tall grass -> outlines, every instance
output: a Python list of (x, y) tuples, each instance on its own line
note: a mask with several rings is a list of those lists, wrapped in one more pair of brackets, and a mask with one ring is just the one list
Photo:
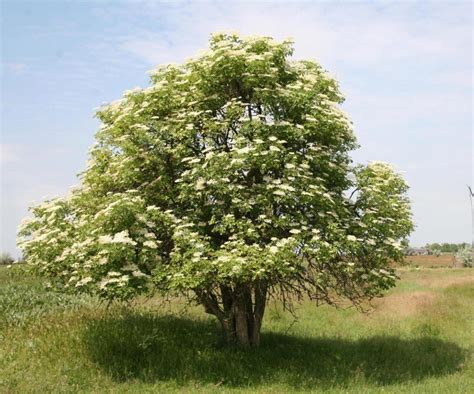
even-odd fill
[(70, 311), (79, 306), (92, 302), (91, 297), (77, 297), (52, 291), (48, 291), (47, 283), (31, 275), (24, 266), (15, 266), (13, 267), (0, 269), (0, 330), (12, 326), (18, 327), (38, 320), (43, 316), (53, 312), (66, 311)]

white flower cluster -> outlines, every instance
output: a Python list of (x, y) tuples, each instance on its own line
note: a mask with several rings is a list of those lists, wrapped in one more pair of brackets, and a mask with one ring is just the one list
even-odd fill
[(118, 272), (112, 271), (107, 274), (108, 278), (103, 279), (100, 283), (98, 287), (102, 290), (105, 289), (108, 285), (112, 284), (116, 284), (119, 288), (120, 287), (126, 286), (130, 279), (130, 276), (126, 274), (124, 275)]
[(128, 244), (133, 246), (136, 245), (136, 242), (130, 238), (128, 230), (124, 230), (124, 231), (114, 234), (116, 235), (110, 236), (111, 235), (100, 236), (98, 240), (100, 244)]

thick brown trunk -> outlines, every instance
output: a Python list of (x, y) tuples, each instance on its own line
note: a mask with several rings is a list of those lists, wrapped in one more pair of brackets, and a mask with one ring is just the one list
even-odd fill
[(249, 331), (249, 325), (245, 302), (242, 295), (238, 295), (236, 300), (234, 304), (235, 325), (236, 337), (238, 343), (243, 346), (250, 346)]
[(234, 289), (223, 286), (220, 288), (221, 294), (221, 302), (219, 303), (214, 295), (206, 292), (196, 292), (207, 313), (213, 314), (217, 317), (221, 324), (226, 341), (230, 343), (235, 343), (244, 347), (253, 346), (259, 346), (260, 342), (260, 334), (265, 307), (267, 291), (265, 285), (261, 284), (256, 284), (253, 288), (246, 286), (238, 286)]

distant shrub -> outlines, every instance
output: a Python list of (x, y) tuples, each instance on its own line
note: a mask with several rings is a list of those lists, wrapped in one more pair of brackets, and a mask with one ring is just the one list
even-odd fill
[(5, 252), (0, 254), (0, 265), (8, 265), (13, 263), (14, 261), (14, 260), (9, 253), (5, 253)]
[(463, 263), (465, 267), (472, 267), (473, 265), (473, 251), (471, 246), (466, 246), (462, 249), (457, 252), (456, 256), (456, 260), (461, 262)]

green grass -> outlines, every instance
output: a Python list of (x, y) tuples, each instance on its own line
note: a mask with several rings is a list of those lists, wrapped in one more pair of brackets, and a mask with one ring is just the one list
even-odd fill
[(46, 283), (28, 274), (26, 269), (22, 266), (12, 267), (13, 268), (0, 267), (0, 330), (9, 326), (20, 326), (28, 324), (32, 321), (40, 319), (42, 316), (56, 312), (73, 310), (83, 305), (91, 304), (94, 301), (89, 297), (74, 297), (70, 295), (47, 291), (47, 287)]
[(41, 280), (16, 271), (0, 269), (0, 391), (11, 393), (40, 392), (282, 392), (347, 392), (468, 393), (474, 385), (474, 365), (470, 354), (473, 347), (474, 288), (471, 283), (461, 282), (442, 287), (442, 281), (472, 276), (471, 270), (438, 269), (403, 272), (401, 284), (389, 294), (409, 297), (412, 292), (429, 290), (437, 295), (433, 302), (412, 314), (400, 316), (383, 314), (361, 315), (353, 310), (338, 311), (327, 307), (316, 308), (308, 302), (298, 308), (298, 322), (277, 305), (270, 305), (265, 318), (261, 348), (248, 350), (224, 347), (216, 321), (204, 314), (199, 307), (190, 307), (183, 315), (180, 305), (160, 306), (156, 299), (148, 303), (137, 303), (133, 308), (116, 306), (108, 308), (89, 298), (75, 298), (48, 292)]

